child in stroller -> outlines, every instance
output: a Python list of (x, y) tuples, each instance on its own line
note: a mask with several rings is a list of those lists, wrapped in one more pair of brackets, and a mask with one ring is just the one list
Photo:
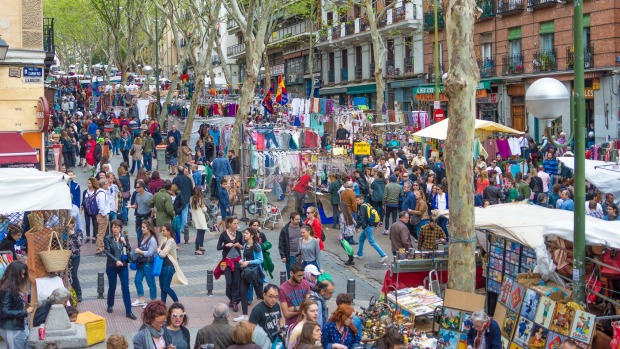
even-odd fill
[(220, 210), (216, 198), (211, 198), (211, 200), (206, 201), (207, 209), (206, 215), (207, 221), (207, 225), (210, 231), (220, 232), (224, 230), (221, 229), (222, 224), (217, 222), (219, 218), (220, 214)]

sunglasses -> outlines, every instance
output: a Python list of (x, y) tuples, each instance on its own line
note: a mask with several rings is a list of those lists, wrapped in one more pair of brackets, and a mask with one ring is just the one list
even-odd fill
[(173, 318), (183, 318), (185, 317), (185, 313), (178, 314), (172, 313), (174, 314), (171, 314)]

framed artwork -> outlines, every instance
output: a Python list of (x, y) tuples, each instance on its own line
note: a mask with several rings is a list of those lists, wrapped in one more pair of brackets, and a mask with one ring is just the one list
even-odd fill
[(517, 319), (517, 313), (507, 309), (506, 313), (506, 317), (505, 315), (504, 321), (501, 327), (501, 334), (508, 338), (512, 338), (512, 334), (515, 328)]
[(512, 310), (516, 312), (519, 312), (520, 308), (523, 298), (525, 290), (525, 287), (515, 282), (514, 283), (513, 288), (511, 292), (510, 297), (508, 301), (508, 307)]
[(443, 311), (441, 321), (441, 327), (450, 330), (459, 331), (460, 327), (461, 315), (461, 311), (449, 308), (443, 308)]
[(472, 320), (471, 319), (472, 313), (464, 312), (462, 312), (461, 323), (460, 328), (460, 332), (468, 333), (471, 328), (472, 328), (473, 324)]
[(549, 328), (554, 312), (556, 306), (556, 302), (546, 296), (542, 296), (539, 301), (538, 308), (534, 320), (534, 322), (541, 325), (546, 328)]
[(523, 349), (523, 347), (513, 342), (510, 345), (510, 349)]
[(457, 332), (444, 329), (440, 329), (438, 341), (439, 342), (443, 344), (445, 349), (458, 349), (459, 333)]
[(530, 289), (526, 289), (525, 295), (522, 302), (521, 311), (520, 315), (526, 318), (531, 321), (535, 321), (534, 320), (541, 295), (536, 292)]
[(568, 338), (557, 333), (550, 331), (548, 331), (548, 335), (546, 343), (545, 349), (559, 349), (560, 346), (563, 341), (567, 339)]
[(545, 346), (548, 335), (548, 330), (542, 326), (534, 323), (532, 328), (528, 346), (528, 349), (545, 349)]
[(575, 313), (574, 309), (569, 307), (565, 304), (560, 303), (556, 303), (556, 305), (554, 313), (550, 323), (549, 330), (556, 332), (564, 336), (568, 336), (571, 329), (571, 327)]
[(467, 341), (467, 334), (465, 333), (459, 333), (458, 348), (459, 349), (467, 349), (468, 346)]
[(523, 317), (519, 317), (519, 318), (513, 338), (513, 342), (517, 343), (523, 347), (527, 347), (533, 326), (533, 322)]
[(501, 335), (502, 349), (510, 349), (510, 342), (506, 337), (502, 336)]
[(500, 303), (501, 303), (508, 306), (508, 302), (510, 294), (512, 290), (514, 282), (514, 279), (507, 277), (506, 277), (502, 286), (501, 289)]
[(579, 310), (577, 310), (575, 314), (574, 320), (571, 329), (570, 333), (570, 337), (582, 342), (589, 344), (591, 341), (594, 330), (595, 324), (595, 315)]

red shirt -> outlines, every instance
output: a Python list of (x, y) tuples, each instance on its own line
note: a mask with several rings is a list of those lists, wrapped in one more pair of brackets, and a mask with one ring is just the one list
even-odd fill
[(302, 194), (302, 195), (306, 195), (307, 190), (311, 179), (309, 175), (305, 174), (300, 177), (300, 178), (298, 182), (294, 188), (294, 191), (296, 191)]
[(304, 224), (309, 225), (312, 227), (314, 234), (314, 238), (318, 239), (319, 243), (320, 250), (324, 250), (324, 244), (322, 240), (322, 233), (323, 235), (322, 226), (319, 218), (315, 218), (312, 222), (313, 223), (309, 223), (309, 219), (305, 220)]

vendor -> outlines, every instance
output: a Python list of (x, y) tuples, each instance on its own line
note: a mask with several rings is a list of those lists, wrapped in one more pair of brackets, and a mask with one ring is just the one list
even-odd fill
[(398, 329), (398, 327), (390, 326), (392, 327), (387, 328), (385, 334), (377, 340), (375, 344), (371, 349), (403, 349), (405, 346), (404, 336)]
[(467, 339), (467, 349), (502, 349), (500, 328), (496, 321), (492, 319), (482, 310), (478, 310), (472, 314), (472, 319), (473, 325), (468, 334)]

